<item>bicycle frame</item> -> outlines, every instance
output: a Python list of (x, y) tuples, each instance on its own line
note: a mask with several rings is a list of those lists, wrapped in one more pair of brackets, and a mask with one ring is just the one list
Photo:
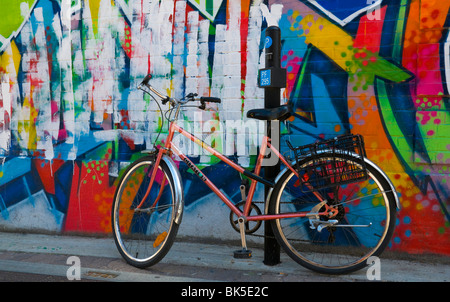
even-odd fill
[[(191, 170), (228, 206), (238, 217), (244, 217), (248, 221), (256, 221), (278, 219), (286, 218), (328, 215), (331, 209), (325, 204), (325, 211), (321, 212), (299, 212), (279, 214), (269, 214), (249, 216), (250, 208), (256, 188), (258, 182), (271, 187), (275, 185), (272, 181), (266, 179), (259, 176), (261, 169), (265, 153), (268, 147), (298, 178), (299, 174), (270, 142), (270, 138), (264, 135), (263, 140), (257, 160), (254, 173), (249, 172), (239, 165), (229, 159), (221, 153), (204, 142), (192, 134), (182, 128), (173, 121), (170, 121), (169, 133), (164, 146), (159, 148), (155, 162), (155, 167), (158, 167), (163, 155), (168, 153), (170, 156), (172, 151), (182, 160), (186, 163)], [(211, 180), (205, 175), (201, 171), (190, 159), (179, 150), (172, 140), (175, 133), (178, 133), (184, 136), (224, 162), (240, 173), (252, 179), (248, 194), (245, 203), (243, 212), (217, 188)], [(141, 207), (148, 195), (155, 179), (157, 169), (152, 169), (152, 173), (147, 191), (140, 204), (137, 208)], [(324, 200), (319, 193), (315, 192), (314, 193), (321, 203)], [(159, 198), (158, 196), (152, 206), (155, 206)]]

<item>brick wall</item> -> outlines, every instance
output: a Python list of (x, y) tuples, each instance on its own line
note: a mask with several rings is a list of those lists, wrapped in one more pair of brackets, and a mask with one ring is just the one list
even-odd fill
[[(303, 144), (345, 133), (359, 133), (365, 135), (368, 156), (390, 176), (399, 192), (402, 207), (390, 249), (415, 253), (450, 254), (449, 228), (450, 158), (449, 72), (450, 59), (448, 27), (449, 1), (366, 0), (358, 1), (256, 1), (216, 0), (197, 1), (105, 0), (75, 1), (28, 0), (3, 3), (0, 15), (0, 198), (0, 225), (5, 228), (62, 232), (110, 233), (110, 205), (120, 171), (144, 149), (152, 148), (159, 130), (163, 132), (156, 144), (162, 143), (167, 127), (162, 125), (157, 105), (135, 88), (147, 73), (154, 74), (152, 84), (173, 97), (181, 97), (190, 92), (220, 97), (224, 101), (201, 113), (194, 109), (184, 111), (184, 126), (204, 136), (223, 151), (235, 149), (238, 162), (251, 168), (252, 151), (263, 128), (257, 122), (251, 135), (235, 134), (240, 144), (226, 135), (226, 121), (247, 123), (245, 111), (263, 106), (263, 91), (257, 87), (257, 70), (264, 67), (263, 39), (268, 23), (276, 22), (282, 31), (282, 67), (287, 69), (287, 87), (282, 92), (282, 99), (291, 105), (296, 114), (282, 128), (282, 141), (287, 138), (295, 144)], [(201, 227), (203, 221), (228, 223), (228, 211), (180, 164), (186, 183), (186, 217), (180, 230), (186, 237), (193, 234), (205, 237), (238, 238), (235, 231)], [(232, 199), (239, 202), (240, 177), (212, 157), (186, 145), (186, 151)]]

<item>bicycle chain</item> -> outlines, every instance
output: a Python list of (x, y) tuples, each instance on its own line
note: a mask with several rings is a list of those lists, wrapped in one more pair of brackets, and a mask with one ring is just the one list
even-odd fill
[[(262, 238), (276, 239), (276, 237), (274, 236), (270, 236), (263, 234), (265, 235), (254, 234), (257, 230), (251, 233), (247, 233), (244, 235), (249, 236), (250, 236)], [(299, 241), (309, 242), (316, 243), (324, 243), (324, 241), (318, 241), (310, 240), (312, 241), (306, 240), (296, 240)], [(265, 206), (265, 201), (252, 201), (253, 204), (264, 204)], [(333, 236), (333, 234), (329, 234), (332, 236)]]

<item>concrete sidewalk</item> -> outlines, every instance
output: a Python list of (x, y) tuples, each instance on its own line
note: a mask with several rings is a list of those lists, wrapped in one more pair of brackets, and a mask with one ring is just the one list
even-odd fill
[[(295, 282), (310, 281), (314, 282), (325, 281), (367, 281), (367, 273), (365, 269), (349, 275), (332, 276), (318, 274), (300, 266), (283, 253), (281, 255), (281, 263), (274, 266), (263, 265), (264, 250), (249, 246), (253, 253), (252, 259), (234, 259), (233, 252), (238, 246), (185, 242), (176, 241), (170, 251), (162, 261), (154, 266), (146, 269), (138, 269), (126, 264), (117, 250), (113, 238), (96, 238), (92, 237), (7, 233), (0, 233), (0, 272), (17, 272), (50, 275), (65, 277), (71, 264), (67, 262), (69, 256), (79, 256), (81, 267), (81, 278), (91, 280), (114, 281), (162, 281), (171, 282), (252, 281), (275, 282), (282, 281)], [(431, 263), (420, 261), (412, 261), (381, 258), (381, 281), (402, 282), (450, 282), (450, 266), (449, 261), (442, 261)]]

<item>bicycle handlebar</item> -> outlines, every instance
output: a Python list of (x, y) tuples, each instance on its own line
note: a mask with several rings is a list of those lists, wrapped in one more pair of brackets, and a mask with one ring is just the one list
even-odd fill
[(200, 97), (200, 101), (203, 102), (217, 103), (221, 103), (221, 99), (216, 97)]
[(149, 74), (143, 79), (142, 84), (143, 84), (147, 86), (148, 84), (148, 83), (152, 77), (152, 76), (153, 75)]
[(150, 75), (149, 73), (143, 80), (139, 86), (138, 87), (139, 90), (143, 84), (159, 97), (161, 98), (162, 102), (162, 104), (165, 104), (170, 101), (174, 103), (175, 103), (174, 100), (160, 92), (154, 88), (149, 84), (149, 82), (152, 77), (151, 73)]
[[(152, 74), (148, 74), (143, 80), (139, 86), (138, 87), (140, 90), (141, 85), (145, 85), (147, 87), (160, 98), (163, 105), (169, 102), (175, 105), (181, 103), (181, 102), (163, 94), (154, 88), (149, 84), (150, 79), (152, 78)], [(221, 103), (221, 99), (216, 97), (207, 97), (203, 96), (198, 99), (201, 103), (202, 105), (198, 108), (202, 109), (206, 109), (205, 108), (204, 104), (207, 102), (212, 103)], [(190, 93), (187, 97), (189, 101), (186, 101), (186, 103), (190, 101), (196, 101), (195, 96), (197, 96), (197, 94)]]

